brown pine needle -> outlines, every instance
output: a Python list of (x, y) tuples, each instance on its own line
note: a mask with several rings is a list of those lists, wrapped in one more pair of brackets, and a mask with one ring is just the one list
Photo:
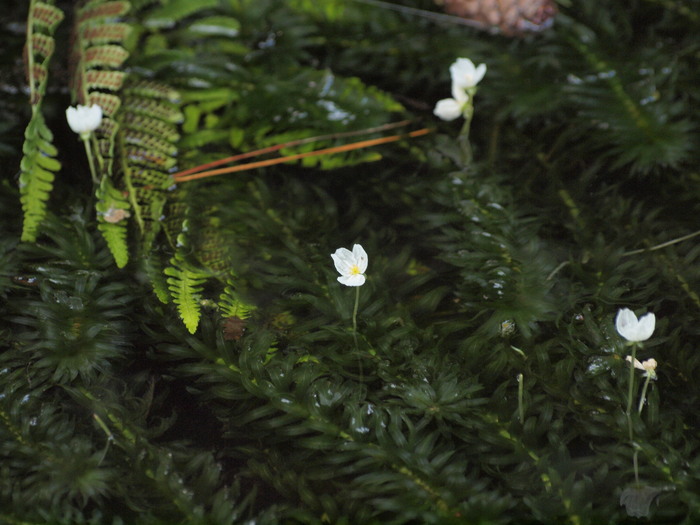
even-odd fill
[(173, 176), (175, 182), (178, 183), (190, 181), (208, 177), (248, 170), (263, 167), (284, 163), (304, 158), (348, 151), (365, 148), (397, 141), (403, 138), (411, 138), (421, 136), (429, 133), (433, 130), (424, 128), (404, 134), (378, 138), (302, 153), (276, 158), (253, 162), (229, 167), (206, 171), (184, 176), (179, 173)]
[(287, 147), (291, 147), (313, 142), (353, 136), (374, 133), (408, 125), (412, 121), (408, 120), (404, 120), (398, 122), (386, 124), (367, 129), (345, 132), (341, 132), (295, 140), (232, 156), (214, 161), (181, 171), (173, 175), (175, 179), (225, 164), (273, 152)]

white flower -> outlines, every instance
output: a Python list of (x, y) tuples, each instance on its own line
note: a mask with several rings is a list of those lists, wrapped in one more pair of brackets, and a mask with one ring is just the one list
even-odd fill
[[(655, 380), (656, 376), (655, 370), (657, 366), (657, 361), (653, 358), (651, 358), (642, 362), (634, 358), (634, 367), (641, 370), (645, 371), (644, 377), (649, 376)], [(632, 362), (632, 357), (628, 355), (626, 359), (628, 362)]]
[(331, 254), (336, 270), (342, 275), (336, 279), (342, 284), (349, 286), (362, 286), (365, 282), (365, 278), (364, 274), (368, 265), (368, 255), (360, 244), (354, 244), (352, 252), (344, 248), (337, 249), (335, 253)]
[(452, 80), (453, 90), (456, 86), (465, 90), (476, 86), (481, 81), (485, 74), (487, 68), (485, 64), (480, 64), (477, 68), (470, 59), (464, 58), (458, 58), (450, 67), (450, 72)]
[(636, 315), (630, 309), (624, 308), (619, 310), (615, 322), (618, 333), (627, 340), (633, 342), (638, 342), (647, 340), (653, 333), (655, 326), (655, 314), (649, 313), (637, 319)]
[(435, 107), (434, 112), (435, 115), (445, 121), (451, 121), (456, 119), (462, 115), (465, 107), (470, 98), (464, 90), (454, 90), (454, 95), (458, 95), (453, 98), (449, 98), (438, 101)]
[(450, 66), (452, 98), (441, 99), (436, 105), (434, 110), (434, 114), (443, 120), (450, 121), (456, 119), (465, 114), (465, 109), (470, 101), (470, 97), (474, 94), (476, 86), (481, 80), (485, 74), (487, 65), (483, 64), (475, 67), (472, 61), (466, 58), (459, 58)]
[(79, 105), (76, 107), (69, 107), (66, 111), (66, 118), (71, 129), (82, 137), (87, 136), (93, 131), (98, 128), (102, 120), (103, 113), (102, 108), (98, 105), (94, 104), (90, 106)]

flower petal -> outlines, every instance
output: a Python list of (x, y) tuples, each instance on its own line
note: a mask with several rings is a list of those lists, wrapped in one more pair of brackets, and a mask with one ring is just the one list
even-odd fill
[(435, 115), (445, 121), (451, 121), (456, 119), (462, 115), (463, 105), (453, 98), (439, 100), (435, 106), (434, 113)]
[[(639, 360), (635, 358), (634, 361), (634, 367), (641, 370), (645, 370), (645, 368)], [(627, 362), (631, 362), (632, 361), (632, 357), (631, 356), (627, 356), (626, 359)]]
[(366, 279), (364, 275), (360, 274), (356, 274), (352, 275), (341, 275), (336, 279), (342, 284), (349, 286), (361, 286), (365, 283)]
[(470, 59), (464, 58), (458, 58), (450, 67), (450, 71), (453, 84), (465, 89), (471, 88), (477, 85), (482, 79), (486, 72), (486, 65), (482, 64), (477, 67), (474, 64)]
[(631, 341), (635, 340), (634, 337), (637, 324), (638, 323), (636, 315), (628, 308), (624, 308), (619, 310), (615, 320), (616, 329), (621, 336)]
[(354, 244), (352, 254), (353, 255), (355, 264), (356, 264), (362, 274), (367, 270), (368, 264), (368, 256), (366, 252), (363, 247), (359, 244)]
[(352, 267), (354, 263), (353, 257), (351, 252), (345, 248), (338, 248), (334, 254), (331, 254), (336, 269), (340, 274), (344, 275), (349, 274)]
[(66, 117), (69, 125), (72, 130), (77, 133), (82, 134), (90, 133), (99, 127), (103, 116), (102, 108), (98, 105), (94, 104), (88, 107), (80, 105), (76, 107), (69, 107), (66, 111)]
[(653, 333), (655, 328), (655, 313), (648, 313), (643, 316), (639, 318), (639, 321), (637, 327), (637, 341), (643, 341), (649, 339)]

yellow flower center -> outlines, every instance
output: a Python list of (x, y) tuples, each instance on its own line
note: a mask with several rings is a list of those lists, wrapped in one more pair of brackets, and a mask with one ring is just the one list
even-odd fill
[(362, 273), (359, 268), (358, 265), (353, 265), (350, 269), (350, 274), (353, 275), (357, 275)]

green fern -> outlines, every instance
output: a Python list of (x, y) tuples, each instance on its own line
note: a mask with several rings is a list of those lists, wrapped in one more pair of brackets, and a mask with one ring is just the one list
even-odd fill
[(57, 151), (52, 143), (53, 137), (51, 132), (44, 121), (42, 113), (36, 111), (25, 132), (25, 141), (23, 147), (24, 156), (20, 164), (21, 172), (19, 180), (22, 207), (24, 216), (23, 229), (21, 237), (22, 241), (33, 242), (36, 238), (40, 224), (46, 213), (46, 204), (53, 186), (54, 175), (60, 168), (60, 163), (55, 158)]
[[(128, 260), (126, 237), (127, 219), (131, 217), (136, 223), (142, 236), (143, 251), (148, 252), (160, 228), (159, 224), (167, 198), (165, 190), (173, 184), (168, 172), (176, 166), (177, 147), (173, 144), (180, 138), (175, 124), (183, 119), (176, 102), (179, 97), (177, 91), (162, 83), (140, 80), (133, 73), (127, 74), (124, 69), (131, 50), (137, 46), (137, 40), (132, 39), (133, 27), (123, 18), (133, 10), (129, 1), (97, 1), (84, 4), (78, 11), (74, 28), (74, 44), (72, 54), (72, 90), (78, 102), (101, 105), (105, 118), (96, 133), (98, 162), (103, 176), (110, 179), (101, 192), (102, 203), (97, 206), (100, 227), (119, 267), (123, 266)], [(109, 209), (130, 210), (130, 215), (123, 215), (116, 224), (104, 219)]]
[(61, 167), (60, 161), (56, 160), (57, 150), (53, 145), (53, 136), (45, 122), (41, 109), (41, 105), (46, 88), (48, 76), (48, 65), (55, 49), (55, 42), (52, 36), (64, 16), (63, 12), (51, 4), (40, 2), (32, 2), (29, 12), (27, 37), (25, 47), (28, 64), (30, 99), (32, 106), (32, 117), (25, 131), (25, 140), (23, 146), (23, 157), (20, 164), (21, 171), (19, 181), (21, 200), (24, 218), (21, 239), (28, 242), (34, 242), (38, 233), (40, 224), (46, 213), (46, 204), (53, 186), (54, 175)]
[(142, 250), (147, 253), (160, 229), (160, 222), (168, 197), (168, 190), (173, 184), (170, 172), (177, 164), (178, 148), (174, 145), (180, 138), (176, 124), (184, 119), (176, 101), (180, 94), (168, 85), (152, 81), (133, 80), (124, 87), (124, 102), (119, 117), (120, 124), (119, 141), (120, 146), (118, 150), (123, 184), (128, 193), (142, 237)]
[(156, 254), (152, 253), (143, 258), (144, 268), (155, 294), (161, 303), (166, 304), (170, 303), (171, 299), (167, 281), (163, 272), (161, 259)]
[(218, 303), (217, 303), (220, 310), (221, 316), (225, 318), (236, 317), (240, 319), (247, 319), (255, 308), (253, 305), (248, 304), (241, 300), (232, 283), (229, 279), (226, 286), (219, 297)]
[(201, 306), (200, 302), (201, 296), (202, 286), (208, 275), (192, 267), (178, 251), (170, 260), (171, 265), (163, 271), (167, 278), (168, 287), (173, 301), (177, 306), (179, 314), (186, 327), (190, 333), (194, 333), (197, 329), (199, 323), (201, 312)]
[(174, 26), (178, 21), (203, 9), (216, 7), (219, 4), (218, 0), (200, 0), (194, 3), (190, 0), (166, 0), (161, 7), (155, 9), (148, 15), (144, 21), (145, 25), (150, 28), (165, 28)]
[(129, 259), (129, 252), (127, 242), (127, 220), (130, 215), (130, 204), (124, 195), (112, 185), (109, 177), (104, 177), (96, 193), (98, 200), (96, 207), (98, 218), (98, 228), (101, 232), (115, 260), (117, 267), (122, 268), (126, 265)]

